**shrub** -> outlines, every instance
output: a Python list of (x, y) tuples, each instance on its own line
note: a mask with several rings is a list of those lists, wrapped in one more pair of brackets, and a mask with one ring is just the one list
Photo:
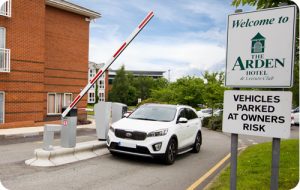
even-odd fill
[(204, 118), (203, 118), (202, 122), (202, 126), (208, 128), (208, 125), (211, 117), (206, 117)]
[(208, 124), (208, 128), (214, 130), (221, 130), (222, 128), (222, 116), (212, 116), (214, 117), (210, 117)]

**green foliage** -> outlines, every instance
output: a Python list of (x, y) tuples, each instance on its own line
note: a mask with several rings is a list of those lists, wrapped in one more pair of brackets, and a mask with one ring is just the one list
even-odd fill
[(166, 103), (168, 102), (161, 102), (151, 98), (147, 98), (149, 99), (144, 100), (138, 104), (137, 103), (137, 107), (144, 104), (151, 103), (168, 104)]
[(127, 73), (124, 66), (123, 66), (117, 71), (116, 76), (113, 82), (113, 86), (110, 92), (109, 93), (109, 101), (118, 102), (124, 103), (130, 106), (132, 105), (136, 105), (138, 101), (138, 98), (145, 100), (149, 98), (152, 90), (160, 89), (165, 87), (168, 85), (168, 81), (164, 78), (154, 79), (151, 77), (142, 76), (136, 77), (133, 76), (132, 73)]
[(210, 117), (208, 124), (208, 128), (214, 130), (221, 130), (222, 128), (222, 116), (214, 116)]
[[(270, 189), (271, 162), (271, 158), (272, 142), (260, 144), (248, 148), (243, 152), (240, 155), (238, 159), (237, 174), (237, 189), (246, 189), (244, 190), (253, 189)], [(297, 184), (299, 180), (299, 139), (295, 140), (286, 140), (281, 142), (280, 150), (279, 179), (279, 190), (285, 190), (294, 188)], [(226, 190), (230, 189), (230, 167), (227, 167), (208, 189), (211, 190)]]
[(224, 79), (224, 72), (219, 73), (217, 72), (213, 73), (205, 72), (203, 78), (207, 81), (206, 85), (203, 79), (195, 77), (190, 77), (190, 76), (177, 79), (177, 81), (165, 86), (166, 87), (154, 90), (153, 89), (150, 97), (154, 100), (160, 102), (164, 102), (172, 104), (180, 104), (189, 105), (197, 108), (197, 104), (204, 104), (210, 107), (222, 107), (217, 104), (223, 103), (223, 95), (225, 88), (223, 85)]
[(205, 92), (204, 101), (207, 106), (211, 108), (220, 108), (222, 107), (224, 91), (227, 89), (223, 86), (224, 80), (224, 73), (222, 72), (218, 73), (218, 72), (209, 73), (207, 70), (203, 75), (204, 79), (206, 79), (207, 83), (205, 86)]
[(126, 74), (124, 64), (116, 73), (115, 79), (114, 79), (112, 88), (110, 92), (109, 93), (109, 101), (118, 102), (127, 104), (129, 96), (128, 98), (130, 84), (129, 83), (128, 78)]
[(204, 127), (208, 128), (209, 121), (211, 117), (205, 117), (204, 119), (203, 117), (202, 123), (202, 127)]
[(240, 5), (245, 5), (256, 6), (258, 10), (259, 9), (263, 9), (272, 7), (276, 7), (281, 3), (293, 4), (293, 2), (289, 0), (233, 0), (232, 2), (232, 6), (238, 7)]

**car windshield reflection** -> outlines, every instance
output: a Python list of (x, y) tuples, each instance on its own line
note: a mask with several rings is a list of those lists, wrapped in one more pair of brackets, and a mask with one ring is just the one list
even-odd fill
[(128, 118), (133, 119), (145, 120), (154, 121), (169, 122), (174, 120), (176, 112), (176, 108), (160, 106), (142, 106), (132, 113)]

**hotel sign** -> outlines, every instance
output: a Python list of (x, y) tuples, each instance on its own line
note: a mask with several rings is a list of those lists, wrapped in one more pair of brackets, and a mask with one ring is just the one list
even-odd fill
[(295, 52), (294, 48), (295, 42), (296, 12), (296, 6), (288, 6), (284, 7), (279, 7), (271, 9), (266, 9), (258, 11), (233, 14), (228, 16), (227, 46), (226, 65), (225, 85), (231, 87), (280, 88), (292, 87), (293, 83), (293, 69)]

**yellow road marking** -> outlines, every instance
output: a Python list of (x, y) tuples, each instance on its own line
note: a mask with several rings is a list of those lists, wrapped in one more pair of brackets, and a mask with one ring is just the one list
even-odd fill
[(227, 155), (220, 161), (214, 166), (206, 173), (202, 176), (189, 187), (188, 186), (187, 190), (193, 190), (197, 187), (205, 180), (214, 172), (224, 163), (225, 163), (226, 160), (230, 158), (230, 153)]
[[(231, 154), (230, 153), (227, 155), (220, 161), (214, 166), (206, 173), (202, 176), (189, 187), (188, 186), (187, 190), (193, 190), (197, 187), (205, 180), (213, 173), (223, 164), (225, 163), (227, 159), (229, 159)], [(247, 147), (240, 147), (242, 148), (238, 148), (238, 151), (245, 149)]]

